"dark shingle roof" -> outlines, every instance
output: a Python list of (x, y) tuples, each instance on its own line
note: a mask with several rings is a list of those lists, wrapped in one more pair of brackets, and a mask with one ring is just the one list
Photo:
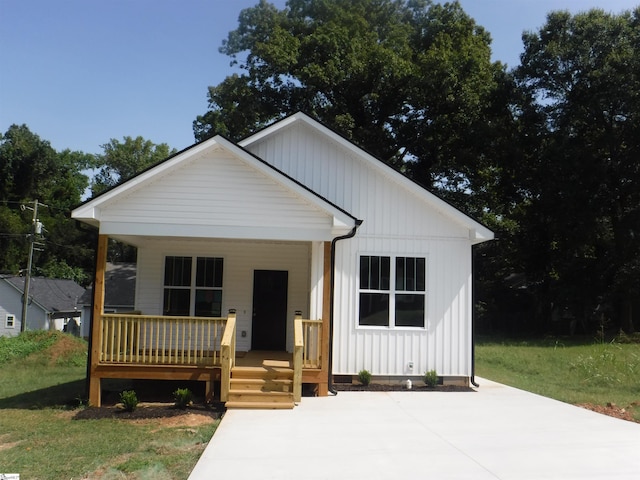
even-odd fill
[[(67, 312), (76, 310), (78, 306), (78, 301), (86, 290), (72, 280), (37, 277), (32, 277), (30, 281), (29, 295), (32, 300), (40, 305), (49, 312)], [(15, 276), (6, 276), (2, 278), (10, 284), (20, 292), (24, 291), (25, 277)]]

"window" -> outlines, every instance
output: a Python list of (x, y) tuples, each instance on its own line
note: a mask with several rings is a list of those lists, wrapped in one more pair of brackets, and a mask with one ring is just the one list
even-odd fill
[(395, 309), (395, 325), (406, 327), (423, 327), (425, 314), (425, 259), (412, 257), (396, 257), (396, 272), (395, 276), (396, 280)]
[(6, 315), (6, 328), (14, 328), (15, 324), (15, 316), (13, 315)]
[(222, 312), (222, 292), (223, 258), (167, 256), (165, 260), (164, 291), (164, 314), (172, 316), (189, 315), (216, 317), (220, 317)]
[(425, 258), (415, 257), (398, 257), (392, 262), (390, 256), (360, 256), (359, 326), (405, 327), (416, 327), (423, 328), (425, 323), (426, 269), (426, 263)]

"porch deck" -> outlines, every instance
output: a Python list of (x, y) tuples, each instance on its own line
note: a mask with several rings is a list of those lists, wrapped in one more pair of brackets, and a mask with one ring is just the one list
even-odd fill
[[(104, 378), (119, 378), (205, 381), (207, 400), (214, 400), (214, 382), (220, 381), (220, 400), (231, 406), (244, 406), (244, 408), (291, 408), (301, 397), (302, 383), (316, 383), (320, 394), (325, 390), (328, 377), (322, 361), (322, 321), (303, 320), (299, 314), (295, 317), (294, 353), (279, 351), (258, 351), (236, 352), (236, 322), (235, 311), (225, 318), (150, 316), (136, 312), (129, 314), (103, 314), (99, 316), (92, 351), (89, 402), (96, 406), (100, 405), (100, 380)], [(246, 406), (251, 400), (255, 406)], [(287, 407), (278, 404), (291, 405)]]
[(252, 350), (247, 352), (236, 352), (236, 356), (235, 365), (239, 367), (273, 367), (294, 368), (293, 361), (293, 354), (283, 351), (270, 351)]

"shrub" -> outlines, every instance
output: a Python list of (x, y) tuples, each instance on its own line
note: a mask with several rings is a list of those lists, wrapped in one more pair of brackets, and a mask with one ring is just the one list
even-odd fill
[(367, 386), (370, 384), (372, 375), (371, 374), (368, 370), (364, 369), (358, 373), (358, 379), (361, 384), (365, 386)]
[(435, 387), (438, 383), (438, 376), (436, 371), (434, 370), (428, 370), (424, 375), (423, 379), (425, 384), (429, 387)]
[(174, 402), (175, 407), (182, 409), (186, 409), (190, 405), (192, 401), (192, 393), (189, 389), (185, 388), (179, 388), (173, 392)]
[(138, 402), (137, 396), (134, 390), (123, 391), (120, 395), (120, 399), (123, 405), (125, 411), (132, 412), (137, 408)]

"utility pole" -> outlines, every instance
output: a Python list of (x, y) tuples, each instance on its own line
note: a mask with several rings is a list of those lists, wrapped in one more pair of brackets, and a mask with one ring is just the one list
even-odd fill
[(22, 303), (22, 311), (21, 332), (26, 331), (28, 305), (29, 303), (29, 292), (33, 257), (34, 245), (36, 243), (36, 235), (40, 235), (42, 232), (42, 225), (38, 219), (38, 206), (48, 207), (36, 200), (33, 203), (33, 208), (23, 205), (21, 207), (22, 211), (28, 209), (33, 211), (33, 215), (31, 227), (31, 232), (29, 235), (29, 241), (30, 245), (27, 269), (25, 279)]

